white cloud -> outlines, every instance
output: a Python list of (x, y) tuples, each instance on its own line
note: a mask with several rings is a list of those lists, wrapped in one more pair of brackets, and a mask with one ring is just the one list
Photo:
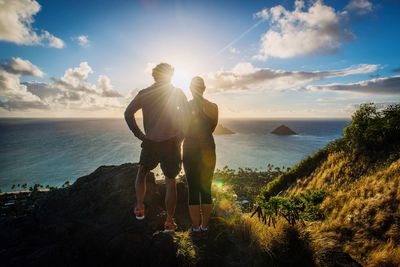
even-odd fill
[(20, 83), (20, 77), (23, 75), (42, 76), (43, 72), (39, 68), (28, 61), (18, 58), (14, 58), (6, 62), (0, 63), (0, 96), (2, 97), (0, 100), (0, 107), (8, 110), (25, 109), (46, 109), (49, 107), (47, 103), (43, 101), (37, 96), (28, 91), (26, 85)]
[(345, 9), (348, 10), (352, 12), (356, 12), (357, 14), (362, 15), (366, 14), (372, 11), (373, 7), (373, 5), (370, 1), (366, 0), (351, 0)]
[(323, 85), (319, 85), (307, 86), (308, 90), (318, 91), (323, 90), (347, 92), (366, 93), (374, 94), (378, 94), (399, 95), (400, 93), (400, 76), (393, 76), (389, 77), (377, 78), (358, 82), (354, 83), (338, 83)]
[(99, 88), (101, 92), (101, 96), (106, 97), (122, 97), (122, 95), (113, 89), (113, 87), (109, 78), (105, 75), (100, 75), (98, 78), (98, 80)]
[(240, 50), (236, 49), (238, 48), (233, 47), (229, 47), (229, 52), (232, 54), (240, 54)]
[(340, 70), (316, 71), (293, 71), (279, 70), (267, 68), (258, 68), (247, 62), (243, 62), (236, 65), (232, 70), (226, 71), (222, 70), (214, 73), (207, 74), (205, 78), (207, 87), (213, 91), (236, 90), (255, 90), (259, 89), (278, 90), (299, 89), (310, 82), (327, 78), (346, 76), (350, 75), (371, 73), (377, 70), (380, 65), (368, 64), (362, 64), (344, 69)]
[(343, 41), (352, 38), (352, 34), (343, 26), (343, 15), (330, 6), (324, 4), (322, 0), (317, 0), (307, 7), (303, 0), (297, 0), (295, 3), (295, 9), (291, 11), (280, 5), (256, 13), (256, 16), (264, 19), (270, 22), (270, 27), (266, 33), (261, 37), (261, 49), (255, 58), (265, 61), (268, 57), (285, 58), (289, 58), (297, 56), (330, 53), (335, 52), (340, 46)]
[(40, 77), (44, 74), (39, 68), (28, 61), (20, 58), (14, 58), (0, 64), (0, 107), (10, 111), (30, 109), (74, 110), (74, 111), (85, 110), (100, 110), (119, 109), (124, 105), (126, 101), (113, 87), (108, 76), (102, 75), (98, 76), (97, 85), (88, 81), (88, 76), (94, 72), (87, 62), (81, 62), (78, 67), (67, 69), (62, 77), (58, 78), (54, 78), (48, 83), (41, 83), (33, 81), (21, 83), (20, 78), (22, 76), (28, 75)]
[(77, 42), (80, 46), (87, 47), (89, 46), (90, 42), (88, 35), (80, 35), (78, 36), (72, 39), (76, 41), (77, 41)]
[(63, 41), (59, 38), (58, 38), (51, 34), (47, 31), (43, 31), (42, 35), (40, 36), (40, 40), (43, 45), (46, 46), (54, 48), (63, 48), (65, 45)]
[[(92, 86), (85, 80), (90, 76), (88, 75), (93, 73), (93, 71), (88, 62), (81, 62), (79, 66), (79, 67), (74, 68), (70, 68), (65, 71), (64, 75), (58, 82), (67, 86), (70, 88), (73, 88), (78, 91), (90, 91), (94, 90)], [(57, 78), (53, 80), (57, 81)]]
[(34, 15), (40, 11), (40, 4), (34, 0), (2, 0), (0, 3), (0, 40), (11, 42), (22, 45), (40, 45), (58, 48), (62, 48), (65, 46), (64, 42), (43, 29), (39, 35), (32, 26), (34, 19)]
[(14, 57), (10, 60), (1, 62), (0, 65), (0, 69), (1, 69), (13, 74), (20, 75), (36, 76), (41, 77), (43, 76), (43, 72), (37, 66), (33, 65), (30, 61), (22, 59), (18, 57)]
[(89, 102), (84, 104), (87, 105), (92, 104), (96, 104), (95, 100), (99, 102), (101, 98), (117, 98), (122, 96), (118, 92), (114, 90), (110, 80), (106, 75), (98, 75), (98, 85), (90, 83), (87, 79), (89, 75), (93, 73), (93, 71), (88, 62), (81, 62), (79, 67), (67, 69), (62, 77), (58, 79), (53, 77), (53, 82), (47, 86), (60, 90), (62, 93), (57, 100), (58, 102), (63, 101), (80, 101)]

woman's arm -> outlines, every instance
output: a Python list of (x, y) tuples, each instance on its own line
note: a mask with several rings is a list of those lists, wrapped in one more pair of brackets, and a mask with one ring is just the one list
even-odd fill
[(210, 118), (211, 122), (211, 126), (212, 132), (214, 131), (218, 123), (218, 106), (214, 103), (211, 102), (207, 100), (205, 100), (203, 106), (203, 112)]

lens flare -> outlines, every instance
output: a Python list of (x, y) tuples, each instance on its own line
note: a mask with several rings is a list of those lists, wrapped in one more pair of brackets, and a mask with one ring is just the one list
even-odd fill
[(222, 189), (224, 184), (223, 183), (222, 181), (218, 180), (216, 182), (215, 180), (215, 185), (218, 189)]

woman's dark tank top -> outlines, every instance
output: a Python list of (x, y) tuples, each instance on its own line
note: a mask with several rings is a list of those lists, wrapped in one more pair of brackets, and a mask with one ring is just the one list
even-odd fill
[(214, 141), (212, 133), (213, 131), (213, 127), (212, 120), (204, 113), (203, 108), (203, 99), (199, 98), (195, 98), (189, 102), (189, 110), (191, 113), (190, 120), (186, 136), (185, 135), (185, 140), (190, 141), (190, 143), (196, 142), (210, 144), (214, 144)]

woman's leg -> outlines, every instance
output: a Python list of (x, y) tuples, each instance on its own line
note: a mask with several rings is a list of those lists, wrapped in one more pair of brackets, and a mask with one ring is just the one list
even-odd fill
[(193, 228), (199, 228), (201, 224), (201, 216), (200, 205), (189, 205), (189, 212), (192, 223)]
[(211, 215), (212, 209), (212, 199), (211, 190), (212, 180), (214, 172), (215, 166), (216, 161), (215, 150), (207, 150), (205, 154), (206, 160), (203, 160), (201, 176), (201, 183), (200, 187), (201, 187), (200, 193), (201, 199), (202, 223), (201, 224), (202, 228), (207, 228), (209, 220)]
[(201, 186), (202, 188), (200, 195), (201, 195), (201, 215), (202, 213), (201, 224), (202, 228), (206, 228), (208, 227), (208, 223), (211, 215), (213, 205), (212, 204), (211, 187), (212, 179), (212, 175), (207, 175), (207, 177), (205, 177), (204, 181)]
[(197, 159), (198, 157), (196, 151), (191, 150), (184, 147), (183, 164), (185, 172), (188, 185), (188, 198), (189, 214), (194, 228), (199, 228), (201, 224), (200, 196), (199, 185), (199, 174), (198, 176), (199, 164)]

